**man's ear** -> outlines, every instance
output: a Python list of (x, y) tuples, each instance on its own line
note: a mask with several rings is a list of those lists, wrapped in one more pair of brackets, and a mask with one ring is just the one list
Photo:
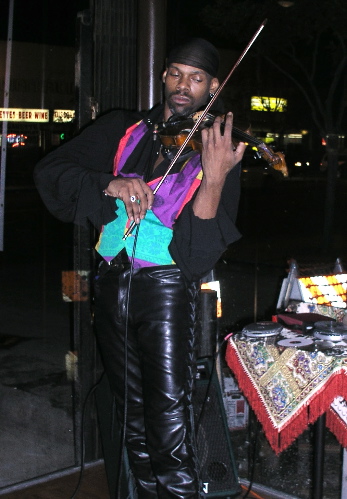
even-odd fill
[(213, 94), (214, 94), (219, 87), (220, 85), (218, 78), (212, 78), (210, 85), (210, 93)]
[(163, 72), (162, 76), (162, 80), (165, 85), (165, 83), (166, 77), (168, 69), (167, 71), (167, 69)]

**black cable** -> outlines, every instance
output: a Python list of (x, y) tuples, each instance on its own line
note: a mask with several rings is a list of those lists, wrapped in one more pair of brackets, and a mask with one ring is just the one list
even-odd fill
[[(124, 347), (124, 397), (123, 420), (123, 425), (121, 433), (121, 451), (117, 478), (116, 495), (115, 499), (122, 499), (120, 495), (121, 491), (121, 482), (122, 466), (124, 462), (127, 420), (128, 386), (127, 378), (128, 368), (128, 348), (127, 350), (128, 338), (129, 312), (129, 307), (131, 287), (132, 278), (134, 267), (134, 262), (136, 251), (136, 247), (140, 228), (140, 224), (137, 224), (135, 228), (134, 241), (131, 258), (130, 259), (130, 266), (129, 279), (126, 297), (126, 311), (125, 324)], [(155, 132), (153, 136), (150, 158), (143, 174), (144, 181), (147, 183), (150, 178), (152, 167), (159, 153), (160, 145)], [(149, 126), (153, 124), (148, 121)]]
[(137, 225), (134, 237), (134, 241), (132, 253), (130, 260), (129, 282), (128, 283), (126, 298), (126, 312), (125, 323), (124, 346), (124, 396), (123, 419), (123, 424), (121, 434), (120, 450), (121, 448), (117, 479), (116, 494), (115, 499), (121, 499), (121, 482), (122, 468), (124, 460), (126, 435), (128, 402), (128, 353), (128, 337), (129, 315), (129, 306), (132, 278), (134, 267), (134, 261), (139, 230), (139, 225)]
[[(126, 310), (125, 323), (124, 346), (124, 396), (123, 419), (123, 424), (121, 432), (121, 440), (120, 445), (121, 451), (117, 476), (116, 495), (115, 499), (121, 499), (121, 482), (122, 468), (124, 461), (126, 442), (127, 415), (128, 407), (128, 347), (129, 306), (132, 278), (134, 267), (134, 262), (136, 251), (136, 247), (140, 228), (140, 224), (137, 224), (135, 228), (134, 241), (130, 263), (129, 279), (126, 297)], [(153, 132), (153, 137), (149, 161), (143, 173), (143, 179), (147, 184), (149, 180), (152, 172), (152, 168), (159, 154), (161, 146), (160, 142), (157, 139), (157, 134)], [(148, 119), (148, 125), (153, 126), (153, 125)]]
[[(129, 308), (129, 304), (131, 284), (131, 279), (133, 271), (133, 266), (137, 240), (138, 236), (139, 226), (137, 224), (132, 255), (130, 262), (129, 282), (127, 291), (126, 302), (126, 326), (125, 330), (124, 367), (125, 372), (124, 385), (124, 407), (123, 420), (124, 422), (121, 434), (121, 452), (117, 476), (116, 497), (115, 499), (122, 499), (120, 493), (122, 466), (124, 460), (126, 427), (127, 415), (127, 390), (128, 392), (127, 380), (128, 360), (127, 349)], [(83, 406), (81, 428), (81, 462), (78, 482), (74, 491), (70, 499), (76, 499), (82, 483), (82, 480), (85, 467), (85, 437), (84, 439), (85, 424), (86, 410), (89, 399), (100, 383), (103, 376), (103, 374), (98, 381), (92, 387), (87, 394)]]
[(81, 462), (78, 482), (72, 496), (71, 495), (70, 499), (76, 499), (78, 493), (81, 486), (84, 471), (85, 467), (85, 441), (84, 437), (85, 423), (86, 410), (89, 399), (96, 389), (102, 380), (102, 375), (99, 380), (93, 385), (87, 394), (83, 406), (82, 414), (81, 429), (81, 436), (80, 434), (81, 442)]

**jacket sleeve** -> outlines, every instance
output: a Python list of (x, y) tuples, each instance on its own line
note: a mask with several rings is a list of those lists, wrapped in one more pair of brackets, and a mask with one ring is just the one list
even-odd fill
[(81, 225), (86, 225), (88, 218), (97, 229), (115, 218), (115, 208), (114, 199), (104, 195), (103, 191), (114, 177), (112, 173), (113, 169), (113, 161), (120, 138), (124, 135), (126, 128), (137, 120), (121, 111), (114, 111), (99, 118), (91, 125), (87, 127), (74, 138), (67, 143), (48, 154), (36, 166), (34, 172), (35, 183), (42, 199), (49, 211), (56, 217), (65, 222), (71, 222)]
[(198, 280), (210, 272), (229, 245), (239, 239), (241, 236), (235, 224), (240, 196), (240, 163), (229, 173), (222, 192), (221, 200), (216, 217), (212, 219), (201, 219), (195, 216), (192, 207), (193, 201), (187, 204), (175, 224), (173, 238), (169, 248), (173, 259), (185, 275), (190, 280)]

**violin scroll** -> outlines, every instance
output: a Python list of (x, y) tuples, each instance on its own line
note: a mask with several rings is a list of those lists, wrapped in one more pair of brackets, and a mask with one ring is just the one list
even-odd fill
[(284, 154), (282, 152), (278, 152), (274, 153), (271, 148), (270, 148), (263, 143), (256, 145), (256, 147), (259, 153), (268, 163), (271, 167), (278, 171), (282, 173), (284, 177), (288, 177), (288, 171), (286, 163)]

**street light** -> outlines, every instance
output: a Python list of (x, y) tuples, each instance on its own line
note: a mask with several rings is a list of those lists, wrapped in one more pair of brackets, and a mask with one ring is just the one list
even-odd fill
[(278, 4), (283, 7), (291, 7), (293, 6), (295, 2), (294, 1), (286, 0), (278, 0)]

